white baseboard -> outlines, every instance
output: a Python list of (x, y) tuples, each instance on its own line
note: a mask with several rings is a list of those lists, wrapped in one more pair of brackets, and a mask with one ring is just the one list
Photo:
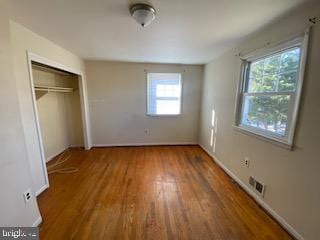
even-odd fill
[(198, 145), (198, 143), (194, 142), (176, 142), (172, 143), (162, 142), (158, 142), (156, 143), (125, 143), (121, 144), (117, 143), (111, 144), (93, 144), (93, 147), (115, 147), (132, 146), (161, 146), (166, 145), (170, 146), (175, 145)]
[(48, 188), (49, 188), (49, 184), (46, 184), (40, 188), (35, 194), (35, 196), (39, 196), (42, 192)]
[(70, 145), (68, 146), (67, 146), (61, 149), (54, 154), (46, 158), (46, 163), (47, 163), (59, 155), (65, 151), (70, 148), (82, 148), (85, 146), (81, 145)]
[(68, 146), (67, 146), (63, 148), (58, 151), (54, 154), (53, 154), (50, 156), (46, 158), (46, 163), (47, 163), (52, 160), (56, 157), (62, 153), (67, 149), (70, 147)]
[(236, 182), (252, 197), (253, 197), (256, 202), (266, 211), (287, 231), (296, 239), (299, 240), (304, 240), (304, 239), (288, 222), (279, 215), (264, 201), (251, 189), (243, 182), (232, 172), (212, 153), (206, 149), (203, 145), (199, 144), (199, 145), (207, 154), (211, 156), (216, 163)]
[(70, 145), (69, 148), (84, 148), (84, 146), (82, 145)]
[(42, 222), (42, 218), (40, 215), (39, 217), (32, 225), (32, 227), (38, 227)]

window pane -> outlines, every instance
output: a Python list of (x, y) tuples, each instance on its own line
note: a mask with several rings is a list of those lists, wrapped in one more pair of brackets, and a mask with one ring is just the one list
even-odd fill
[(290, 100), (290, 95), (278, 95), (276, 96), (247, 96), (244, 98), (244, 102), (242, 118), (242, 124), (245, 125), (272, 132), (282, 136), (284, 136), (286, 131), (288, 120), (288, 115)]
[(178, 100), (156, 100), (156, 114), (179, 114), (180, 112), (180, 104)]
[(260, 60), (260, 61), (253, 62), (251, 65), (250, 76), (250, 78), (258, 78), (262, 77), (263, 73), (264, 65), (264, 60)]
[(266, 58), (264, 62), (264, 68), (263, 75), (269, 75), (278, 73), (280, 68), (280, 61), (281, 55), (279, 54), (274, 56)]
[(298, 72), (300, 57), (300, 48), (294, 48), (272, 56), (261, 59), (250, 64), (250, 70), (248, 82), (248, 92), (252, 93), (259, 92), (268, 92), (291, 91), (295, 91), (296, 87), (296, 83)]
[(250, 78), (249, 81), (248, 92), (261, 92), (262, 90), (262, 77), (253, 77), (255, 78)]
[(295, 71), (296, 72), (299, 66), (300, 54), (300, 48), (296, 48), (289, 51), (284, 52), (281, 57), (281, 72)]
[(295, 91), (296, 89), (297, 72), (295, 71), (293, 72), (284, 73), (280, 75), (279, 76), (279, 83), (278, 90), (281, 91)]
[(148, 73), (148, 106), (147, 113), (154, 115), (161, 115), (180, 114), (181, 85), (181, 74), (173, 73)]
[(180, 95), (180, 88), (178, 84), (177, 86), (175, 81), (174, 84), (166, 84), (166, 85), (161, 83), (156, 85), (156, 96), (159, 97), (179, 97)]
[(268, 76), (264, 76), (263, 79), (261, 89), (262, 89), (261, 92), (272, 92), (276, 91), (277, 84), (278, 80), (278, 75), (266, 75)]

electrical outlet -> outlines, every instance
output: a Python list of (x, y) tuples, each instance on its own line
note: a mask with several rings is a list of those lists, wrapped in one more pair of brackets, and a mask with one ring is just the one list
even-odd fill
[(26, 203), (30, 201), (32, 197), (32, 194), (30, 189), (27, 189), (23, 194), (25, 202)]
[(248, 168), (249, 168), (250, 162), (249, 158), (246, 157), (244, 160), (244, 165)]
[(248, 168), (249, 168), (250, 162), (250, 161), (248, 157), (245, 157), (242, 161), (241, 159), (241, 163), (242, 165), (247, 167)]

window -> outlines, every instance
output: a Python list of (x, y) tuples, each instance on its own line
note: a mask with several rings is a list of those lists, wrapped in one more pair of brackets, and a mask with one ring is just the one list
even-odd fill
[(304, 52), (306, 48), (304, 47), (305, 43), (304, 38), (300, 38), (288, 43), (284, 44), (266, 52), (263, 55), (245, 58), (243, 64), (243, 72), (239, 92), (236, 126), (244, 130), (288, 145), (292, 145), (294, 128), (297, 112), (303, 77), (303, 69), (305, 58)]
[(148, 73), (147, 76), (148, 80), (147, 95), (147, 115), (179, 115), (181, 112), (181, 90), (182, 86), (181, 79), (181, 73)]

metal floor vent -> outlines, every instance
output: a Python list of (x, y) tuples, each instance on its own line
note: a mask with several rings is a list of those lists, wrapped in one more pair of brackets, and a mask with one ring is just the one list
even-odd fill
[(265, 185), (259, 182), (251, 176), (250, 175), (249, 182), (250, 185), (255, 191), (256, 192), (263, 197), (265, 192)]

